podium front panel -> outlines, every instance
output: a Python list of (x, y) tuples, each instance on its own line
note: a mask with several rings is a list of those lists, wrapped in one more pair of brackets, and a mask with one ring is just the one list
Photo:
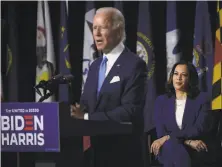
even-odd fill
[(2, 151), (11, 152), (60, 152), (59, 116), (59, 103), (1, 103), (1, 145)]

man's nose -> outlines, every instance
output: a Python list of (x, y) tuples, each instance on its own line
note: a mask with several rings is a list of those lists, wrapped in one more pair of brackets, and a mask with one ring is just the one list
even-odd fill
[(100, 28), (96, 28), (95, 30), (94, 28), (95, 34), (96, 35), (98, 36), (101, 35), (101, 31)]

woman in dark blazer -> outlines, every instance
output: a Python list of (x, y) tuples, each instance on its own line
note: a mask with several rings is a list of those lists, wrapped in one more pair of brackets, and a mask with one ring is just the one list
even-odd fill
[(151, 146), (151, 150), (158, 158), (161, 163), (166, 167), (189, 167), (193, 166), (192, 157), (192, 152), (199, 152), (208, 151), (207, 145), (203, 142), (202, 137), (206, 136), (209, 130), (207, 126), (206, 120), (208, 116), (208, 111), (210, 108), (209, 102), (206, 93), (200, 92), (198, 88), (198, 75), (194, 66), (190, 63), (184, 61), (180, 61), (174, 65), (170, 74), (169, 80), (167, 84), (167, 93), (158, 97), (155, 102), (154, 113), (154, 121), (156, 128), (157, 135), (158, 139), (153, 142)]

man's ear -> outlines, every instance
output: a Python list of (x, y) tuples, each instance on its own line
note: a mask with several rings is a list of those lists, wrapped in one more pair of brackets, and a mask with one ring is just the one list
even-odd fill
[(119, 40), (120, 39), (122, 38), (122, 34), (123, 34), (122, 30), (118, 27), (118, 31), (117, 32)]

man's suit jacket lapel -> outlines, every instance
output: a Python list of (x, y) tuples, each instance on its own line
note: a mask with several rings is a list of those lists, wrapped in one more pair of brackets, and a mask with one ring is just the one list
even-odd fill
[(100, 65), (102, 61), (102, 57), (99, 57), (99, 61), (96, 63), (98, 63), (95, 69), (93, 70), (95, 70), (93, 79), (90, 83), (90, 87), (93, 92), (93, 96), (92, 94), (93, 98), (91, 99), (93, 102), (93, 111), (95, 111), (94, 109), (96, 108), (97, 100), (97, 93), (98, 83), (99, 71)]
[[(97, 100), (97, 103), (96, 108), (99, 103), (101, 99), (103, 92), (107, 89), (108, 89), (111, 79), (115, 76), (119, 74), (120, 68), (124, 61), (124, 54), (126, 51), (126, 49), (124, 49), (124, 50), (120, 55), (116, 61), (113, 65), (111, 69), (105, 79), (100, 90)], [(98, 84), (98, 81), (97, 82)]]

